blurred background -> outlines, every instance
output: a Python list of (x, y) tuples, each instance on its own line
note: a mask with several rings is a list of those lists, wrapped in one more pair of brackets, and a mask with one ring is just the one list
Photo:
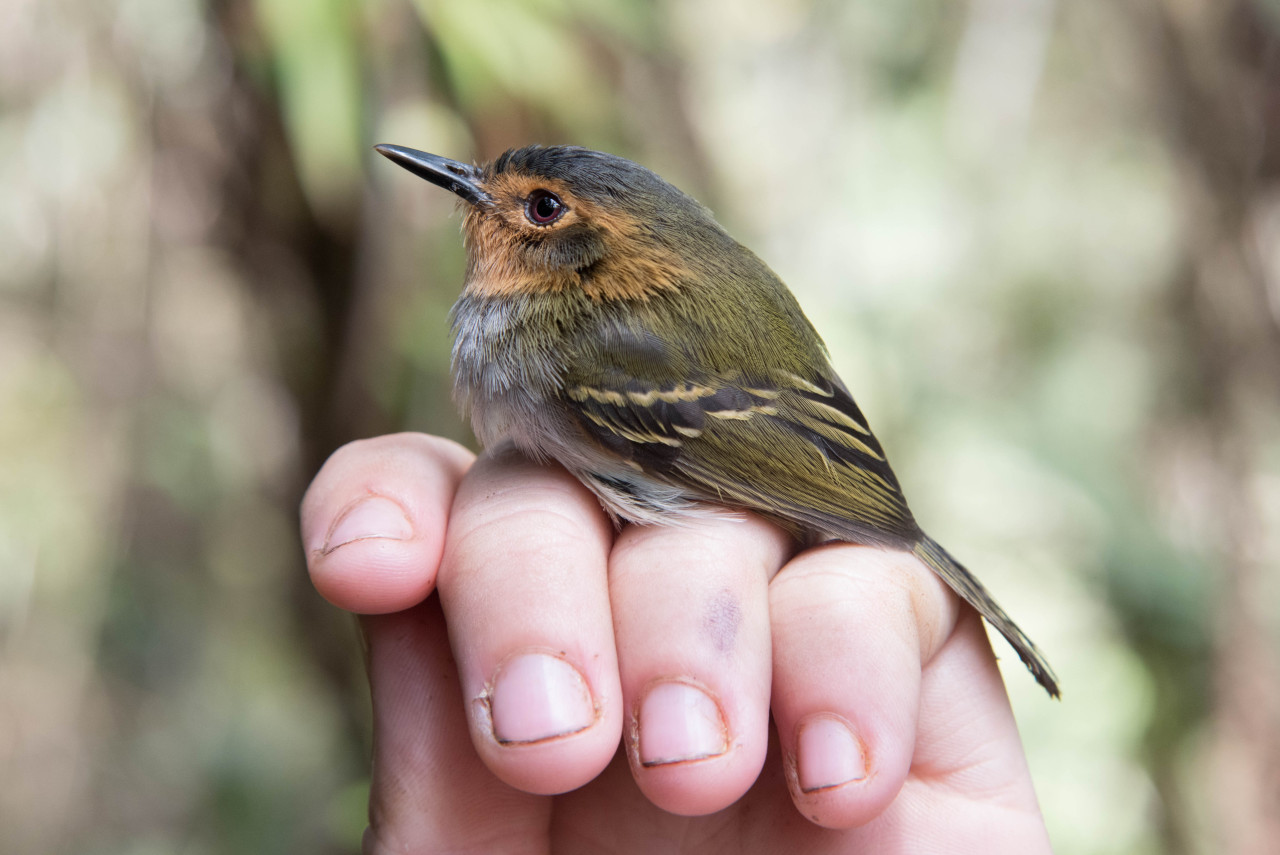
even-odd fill
[(371, 153), (383, 141), (480, 161), (527, 142), (585, 144), (638, 159), (702, 200), (794, 288), (885, 444), (922, 522), (983, 577), (1049, 655), (1065, 685), (1062, 703), (1050, 702), (997, 639), (1047, 821), (1058, 853), (1264, 853), (1280, 838), (1280, 5), (1276, 0), (738, 0), (375, 0), (0, 0), (0, 825), (5, 853), (332, 853), (357, 851), (367, 790), (368, 714), (354, 622), (315, 596), (302, 568), (295, 509), (308, 481), (331, 450), (349, 439), (412, 428), (473, 442), (449, 401), (447, 313), (462, 280), (459, 224), (450, 198)]

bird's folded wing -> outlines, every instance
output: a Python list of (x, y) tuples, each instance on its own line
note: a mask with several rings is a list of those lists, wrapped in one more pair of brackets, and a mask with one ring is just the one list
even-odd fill
[(896, 545), (914, 538), (916, 527), (880, 446), (847, 390), (835, 378), (806, 378), (778, 370), (749, 377), (736, 374), (702, 375), (674, 384), (657, 384), (626, 376), (617, 370), (598, 369), (576, 377), (565, 387), (564, 398), (590, 436), (646, 474), (711, 500), (764, 512), (798, 530), (857, 541)]

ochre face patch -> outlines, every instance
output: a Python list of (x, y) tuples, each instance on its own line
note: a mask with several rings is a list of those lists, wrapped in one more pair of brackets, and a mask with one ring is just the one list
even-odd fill
[[(622, 211), (606, 209), (574, 193), (564, 181), (506, 170), (486, 181), (483, 189), (494, 199), (491, 205), (470, 207), (464, 220), (464, 233), (470, 261), (466, 290), (487, 296), (505, 296), (520, 293), (556, 292), (577, 287), (593, 300), (646, 300), (659, 291), (674, 290), (688, 274), (678, 256), (648, 238), (642, 224)], [(528, 211), (531, 202), (549, 192), (565, 207), (555, 222), (544, 225), (534, 222)]]

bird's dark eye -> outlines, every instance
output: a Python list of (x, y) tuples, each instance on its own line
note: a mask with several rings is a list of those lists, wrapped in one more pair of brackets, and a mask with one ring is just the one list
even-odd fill
[(544, 226), (553, 223), (561, 217), (566, 209), (559, 197), (547, 190), (536, 190), (527, 198), (525, 210), (527, 219), (536, 225)]

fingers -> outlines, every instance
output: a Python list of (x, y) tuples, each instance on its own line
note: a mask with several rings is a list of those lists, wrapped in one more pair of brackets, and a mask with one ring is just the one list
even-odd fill
[[(373, 614), (409, 608), (439, 586), (462, 690), (455, 696), (479, 756), (497, 778), (527, 793), (559, 793), (590, 781), (610, 762), (623, 732), (634, 778), (650, 801), (675, 814), (705, 814), (732, 804), (754, 781), (765, 755), (771, 699), (793, 801), (805, 816), (823, 826), (849, 829), (883, 815), (913, 768), (917, 778), (949, 743), (947, 701), (930, 690), (921, 716), (922, 662), (934, 673), (925, 690), (966, 663), (972, 674), (960, 683), (1005, 710), (1005, 719), (990, 711), (981, 720), (1005, 724), (1005, 759), (1022, 757), (980, 622), (971, 615), (976, 633), (954, 635), (958, 603), (939, 579), (908, 554), (835, 544), (803, 552), (769, 582), (788, 556), (789, 542), (780, 531), (758, 520), (712, 516), (683, 527), (628, 527), (618, 539), (594, 497), (561, 469), (536, 466), (513, 452), (488, 456), (472, 466), (470, 453), (442, 439), (405, 434), (346, 445), (325, 464), (302, 503), (302, 527), (312, 577), (321, 593), (342, 608)], [(404, 721), (420, 704), (403, 685), (380, 705), (383, 733), (411, 734)], [(405, 627), (391, 619), (369, 623), (372, 655), (377, 627)]]
[(678, 814), (705, 814), (725, 808), (746, 792), (761, 771), (768, 741), (771, 656), (767, 582), (786, 559), (792, 544), (783, 532), (755, 517), (716, 515), (677, 527), (629, 527), (623, 531), (610, 560), (610, 587), (623, 690), (628, 709), (627, 748), (634, 776), (644, 794), (659, 807)]
[(433, 588), (442, 552), (449, 510), (458, 482), (471, 463), (472, 455), (454, 442), (421, 434), (404, 433), (350, 443), (336, 451), (320, 470), (304, 497), (300, 512), (303, 542), (314, 587), (329, 601), (342, 608), (361, 613), (383, 613), (403, 610), (423, 600)]
[(563, 470), (538, 466), (511, 452), (483, 456), (464, 479), (454, 504), (439, 586), (468, 707), (471, 734), (479, 755), (501, 780), (529, 792), (557, 794), (593, 779), (611, 760), (626, 722), (627, 747), (637, 781), (650, 800), (673, 812), (701, 815), (728, 806), (751, 786), (763, 762), (768, 735), (770, 668), (768, 580), (785, 559), (791, 546), (785, 534), (760, 520), (718, 515), (682, 527), (627, 527), (618, 542), (596, 499)]
[(608, 763), (618, 746), (623, 717), (605, 566), (614, 531), (595, 498), (563, 469), (537, 466), (512, 451), (482, 456), (460, 486), (453, 508), (438, 584), (460, 673), (472, 742), (483, 760), (502, 781), (529, 792), (548, 794), (575, 788), (594, 778)]
[(787, 778), (796, 806), (812, 821), (831, 828), (847, 828), (865, 824), (884, 811), (896, 797), (911, 769), (919, 716), (922, 667), (952, 634), (959, 602), (930, 570), (909, 554), (848, 545), (829, 545), (800, 554), (774, 579), (770, 590), (773, 642), (773, 709), (787, 764)]

